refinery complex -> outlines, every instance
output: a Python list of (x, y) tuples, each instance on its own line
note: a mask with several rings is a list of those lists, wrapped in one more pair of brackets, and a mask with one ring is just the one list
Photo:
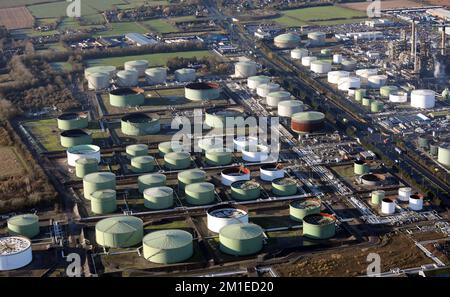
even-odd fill
[[(285, 277), (312, 276), (368, 276), (368, 254), (381, 256), (381, 263), (376, 276), (403, 277), (448, 274), (450, 262), (450, 3), (446, 1), (383, 1), (378, 16), (365, 15), (368, 2), (242, 1), (204, 1), (185, 4), (146, 4), (134, 10), (124, 5), (99, 11), (106, 23), (89, 31), (72, 32), (69, 27), (44, 29), (8, 29), (1, 53), (10, 57), (0, 69), (0, 105), (1, 110), (15, 110), (8, 118), (0, 112), (1, 130), (0, 159), (7, 164), (0, 174), (0, 276), (81, 276), (85, 277), (200, 276)], [(304, 9), (325, 10), (336, 18), (303, 14)], [(153, 19), (172, 25), (172, 31), (158, 32)], [(26, 78), (28, 71), (35, 76), (29, 81), (12, 82), (6, 75)], [(79, 270), (67, 272), (74, 254), (79, 258)], [(38, 22), (45, 18), (35, 16), (37, 3), (25, 6)], [(88, 18), (80, 17), (80, 28), (87, 27)], [(52, 52), (36, 50), (53, 43)], [(164, 5), (173, 5), (171, 14), (165, 15)], [(47, 74), (48, 67), (64, 67)], [(126, 29), (136, 23), (142, 30)], [(17, 192), (25, 202), (18, 204)]]

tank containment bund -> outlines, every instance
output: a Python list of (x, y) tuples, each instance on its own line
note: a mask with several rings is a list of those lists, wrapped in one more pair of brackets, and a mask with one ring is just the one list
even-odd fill
[(220, 92), (221, 92), (219, 84), (213, 83), (205, 83), (201, 82), (203, 83), (191, 83), (185, 86), (185, 98), (192, 101), (210, 100), (214, 100), (219, 98), (220, 96)]
[(330, 71), (329, 73), (328, 71), (327, 78), (328, 82), (332, 84), (338, 84), (338, 83), (341, 78), (345, 78), (350, 76), (350, 72), (344, 71)]
[(138, 85), (138, 83), (139, 75), (137, 71), (133, 70), (123, 70), (125, 71), (121, 71), (117, 72), (117, 76), (116, 81), (117, 85), (121, 87), (133, 87)]
[(260, 178), (264, 181), (270, 181), (270, 182), (276, 179), (283, 178), (285, 174), (285, 172), (282, 165), (280, 164), (269, 164), (267, 165), (262, 165), (260, 168)]
[(102, 246), (113, 248), (123, 248), (135, 246), (140, 243), (143, 237), (143, 221), (137, 217), (129, 216), (114, 216), (116, 217), (107, 218), (100, 221), (95, 225), (96, 233), (96, 243)]
[(32, 238), (38, 235), (40, 231), (39, 222), (39, 217), (34, 214), (22, 214), (24, 215), (19, 215), (12, 217), (7, 220), (8, 232), (10, 235), (17, 236), (23, 236), (27, 238)]
[(408, 201), (412, 193), (412, 189), (409, 187), (401, 187), (403, 188), (399, 188), (398, 193), (398, 198), (399, 200), (404, 202)]
[(450, 166), (450, 147), (448, 143), (447, 143), (440, 145), (438, 149), (438, 162), (445, 166)]
[(395, 202), (388, 198), (384, 198), (381, 203), (381, 212), (384, 214), (390, 215), (395, 213)]
[(376, 191), (372, 191), (371, 194), (371, 203), (375, 205), (379, 205), (385, 197), (385, 191), (383, 190), (378, 190)]
[(257, 90), (257, 95), (263, 98), (265, 98), (269, 93), (276, 92), (280, 90), (280, 85), (275, 83), (266, 83), (268, 84), (264, 84), (258, 85)]
[(423, 197), (419, 195), (415, 194), (409, 197), (409, 207), (410, 209), (415, 211), (419, 211), (423, 209)]
[(172, 188), (165, 186), (159, 186), (161, 187), (156, 187), (145, 189), (143, 193), (144, 199), (144, 206), (147, 208), (156, 210), (167, 209), (172, 207), (174, 203), (174, 199), (173, 194), (174, 192)]
[(87, 158), (83, 157), (78, 159), (75, 162), (75, 168), (76, 176), (80, 178), (82, 178), (86, 175), (92, 173), (98, 172), (99, 171), (98, 160), (94, 158)]
[(157, 85), (166, 83), (167, 77), (167, 68), (162, 67), (158, 67), (156, 68), (150, 68), (145, 71), (146, 79), (147, 83), (151, 85)]
[(331, 63), (329, 62), (318, 60), (314, 61), (313, 60), (310, 64), (310, 70), (315, 73), (319, 74), (323, 74), (327, 73), (331, 71)]
[(435, 101), (436, 93), (432, 90), (413, 90), (411, 93), (411, 105), (412, 107), (425, 109), (432, 108), (435, 106)]
[(81, 158), (92, 158), (97, 160), (97, 163), (100, 163), (101, 160), (100, 147), (93, 145), (78, 145), (80, 146), (75, 146), (68, 149), (67, 150), (67, 157), (68, 165), (72, 167), (76, 167), (76, 161)]
[(279, 102), (278, 107), (278, 116), (283, 117), (290, 117), (294, 114), (305, 111), (304, 110), (304, 105), (302, 101), (296, 100), (285, 100), (287, 101), (283, 101)]
[(220, 250), (224, 253), (237, 256), (243, 256), (255, 254), (259, 252), (263, 247), (263, 230), (260, 226), (250, 223), (243, 224), (234, 224), (223, 227), (219, 232)]
[(238, 181), (231, 184), (231, 195), (233, 199), (240, 201), (254, 200), (259, 198), (261, 194), (261, 187), (257, 182), (251, 181)]
[(232, 183), (238, 181), (246, 180), (250, 180), (250, 170), (247, 168), (235, 167), (233, 168), (229, 168), (222, 170), (221, 175), (221, 181), (223, 185), (227, 186), (231, 186)]
[(186, 198), (185, 196), (187, 202), (192, 205), (205, 205), (210, 204), (214, 201), (215, 197), (215, 188), (214, 184), (207, 182), (202, 182), (198, 183), (190, 184), (185, 187)]
[(328, 239), (335, 236), (336, 230), (335, 222), (336, 220), (333, 216), (322, 213), (317, 214), (313, 214), (303, 217), (303, 236), (314, 239)]
[(242, 62), (237, 62), (235, 65), (235, 77), (240, 78), (247, 78), (253, 76), (255, 76), (257, 72), (257, 63), (253, 61), (240, 61)]
[(196, 73), (195, 69), (188, 68), (184, 68), (175, 71), (175, 79), (179, 82), (192, 82), (196, 80)]
[(143, 239), (143, 255), (145, 259), (151, 262), (161, 264), (173, 264), (182, 262), (191, 258), (194, 252), (193, 243), (193, 238), (192, 234), (183, 230), (170, 229), (166, 230), (154, 231), (146, 235)]
[(88, 127), (88, 115), (84, 113), (64, 113), (57, 118), (57, 123), (58, 129), (65, 131), (65, 130), (84, 129)]
[(309, 55), (309, 51), (305, 49), (301, 49), (297, 48), (291, 51), (291, 58), (295, 60), (300, 60), (304, 57)]
[(109, 190), (107, 189), (116, 190), (116, 176), (114, 173), (106, 172), (96, 172), (98, 173), (93, 173), (86, 175), (83, 179), (83, 187), (84, 195), (85, 199), (90, 200), (90, 195), (95, 192), (101, 190)]
[(209, 230), (215, 233), (219, 233), (222, 228), (229, 225), (233, 224), (237, 224), (248, 223), (249, 220), (248, 211), (245, 207), (241, 206), (224, 205), (220, 205), (211, 208), (207, 210), (207, 225)]
[(163, 174), (157, 173), (151, 173), (153, 174), (148, 174), (139, 176), (138, 179), (138, 188), (140, 193), (144, 193), (145, 189), (156, 187), (165, 186), (166, 184), (167, 177)]
[(31, 241), (23, 237), (14, 236), (10, 237), (4, 237), (0, 238), (0, 271), (6, 271), (15, 270), (26, 266), (31, 262), (33, 258), (32, 254)]
[(137, 61), (133, 61), (125, 62), (124, 67), (125, 70), (133, 70), (137, 71), (139, 77), (143, 77), (145, 75), (145, 71), (149, 66), (149, 65), (148, 61), (144, 60), (135, 60)]
[(395, 103), (403, 103), (407, 102), (408, 98), (408, 93), (400, 91), (396, 91), (398, 92), (393, 92), (389, 94), (389, 101)]
[(290, 100), (291, 96), (292, 95), (288, 92), (284, 91), (277, 91), (279, 92), (275, 92), (269, 93), (266, 97), (266, 102), (267, 106), (272, 107), (278, 107), (279, 102), (284, 101)]
[(299, 35), (292, 33), (286, 33), (276, 36), (274, 39), (274, 45), (279, 48), (286, 49), (291, 48), (295, 48), (300, 43), (301, 39)]
[(305, 56), (307, 57), (302, 57), (301, 61), (302, 65), (306, 67), (310, 67), (312, 61), (316, 61), (317, 59), (317, 57), (313, 56)]
[(270, 82), (270, 78), (266, 76), (252, 76), (247, 79), (247, 84), (249, 89), (256, 90), (258, 86), (263, 84), (267, 84)]
[(134, 157), (145, 156), (147, 156), (149, 151), (148, 145), (144, 144), (132, 144), (134, 145), (130, 145), (126, 146), (126, 153), (128, 158), (131, 159)]
[(103, 214), (107, 214), (115, 212), (117, 208), (117, 194), (115, 190), (109, 189), (105, 189), (107, 190), (101, 190), (94, 192), (90, 195), (91, 199), (91, 209), (93, 213), (101, 215)]
[(290, 203), (289, 211), (290, 215), (290, 217), (292, 220), (301, 222), (303, 219), (305, 217), (312, 214), (319, 214), (321, 210), (321, 203), (319, 199), (306, 199), (304, 200), (297, 200)]

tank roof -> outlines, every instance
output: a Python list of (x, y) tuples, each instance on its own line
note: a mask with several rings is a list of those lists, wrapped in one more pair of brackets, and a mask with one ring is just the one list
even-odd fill
[(325, 225), (334, 224), (335, 222), (335, 218), (332, 216), (327, 214), (321, 213), (319, 214), (313, 214), (305, 216), (303, 219), (304, 222), (315, 225)]
[(90, 133), (84, 130), (80, 129), (73, 129), (71, 130), (66, 130), (60, 133), (61, 136), (66, 137), (82, 137), (88, 135), (90, 135)]
[(138, 177), (138, 181), (144, 183), (158, 183), (166, 180), (166, 176), (164, 174), (156, 173), (150, 173), (152, 174), (148, 174), (142, 175)]
[(19, 226), (24, 226), (33, 224), (38, 223), (39, 219), (39, 218), (37, 215), (33, 214), (22, 214), (24, 215), (19, 215), (12, 217), (8, 219), (8, 224)]
[(307, 209), (320, 207), (321, 205), (320, 201), (316, 199), (306, 199), (304, 200), (298, 200), (291, 203), (291, 206), (295, 208), (302, 209)]
[(296, 181), (294, 179), (287, 177), (282, 177), (284, 178), (280, 178), (273, 180), (273, 184), (274, 183), (278, 185), (291, 185), (296, 184)]
[(134, 66), (140, 66), (147, 65), (150, 63), (146, 60), (133, 60), (135, 61), (131, 61), (125, 62), (125, 65)]
[(230, 239), (243, 240), (256, 238), (262, 236), (263, 230), (261, 227), (255, 224), (249, 223), (245, 223), (243, 224), (233, 224), (223, 227), (220, 231), (220, 235)]
[(308, 111), (306, 112), (302, 112), (296, 113), (292, 115), (292, 119), (298, 121), (319, 121), (324, 120), (325, 116), (323, 113), (314, 111)]
[(299, 35), (292, 33), (285, 33), (280, 35), (279, 35), (274, 38), (274, 41), (277, 42), (299, 42), (301, 39)]
[(169, 187), (165, 186), (159, 186), (161, 187), (156, 187), (145, 189), (143, 194), (146, 195), (154, 197), (165, 197), (173, 193), (173, 189)]
[(0, 255), (3, 256), (16, 254), (26, 250), (31, 247), (31, 241), (28, 239), (23, 237), (13, 236), (11, 237), (6, 237), (0, 238)]
[(191, 179), (205, 178), (206, 176), (206, 172), (202, 170), (195, 168), (196, 169), (191, 169), (179, 172), (178, 174), (178, 178), (183, 178), (183, 177)]
[(186, 152), (171, 152), (167, 154), (166, 153), (165, 158), (173, 160), (178, 160), (185, 159), (190, 157), (190, 154)]
[(91, 200), (109, 200), (116, 199), (116, 191), (111, 189), (107, 189), (105, 190), (101, 190), (93, 192), (90, 196), (91, 196)]
[(151, 156), (136, 156), (138, 157), (134, 157), (131, 159), (133, 163), (151, 163), (155, 162), (155, 158)]
[(300, 106), (304, 105), (302, 101), (298, 100), (284, 100), (286, 101), (282, 101), (278, 103), (278, 106), (284, 106), (288, 107), (295, 106)]
[(232, 207), (224, 207), (222, 208), (215, 208), (208, 210), (209, 215), (219, 218), (226, 218), (230, 219), (234, 218), (237, 219), (247, 215), (248, 214), (245, 210)]
[(144, 144), (134, 144), (132, 145), (128, 145), (126, 148), (126, 150), (133, 151), (148, 150), (148, 145)]
[(57, 117), (59, 118), (56, 119), (63, 120), (76, 120), (82, 118), (87, 118), (87, 114), (82, 112), (76, 113), (78, 112), (70, 112), (68, 113), (64, 113)]
[(267, 95), (269, 97), (282, 97), (291, 96), (291, 93), (290, 93), (286, 91), (275, 91), (277, 92), (272, 92)]
[(165, 250), (170, 249), (175, 249), (183, 247), (189, 244), (193, 241), (193, 237), (191, 233), (183, 230), (173, 229), (169, 229), (167, 230), (154, 231), (148, 234), (143, 238), (143, 245), (149, 246), (153, 248)]
[(245, 190), (251, 190), (255, 189), (260, 188), (260, 184), (254, 181), (236, 181), (231, 184), (232, 189), (233, 188)]
[(82, 158), (78, 158), (75, 162), (77, 164), (81, 165), (98, 164), (98, 163), (97, 159), (93, 158), (92, 158), (80, 157)]
[(213, 191), (215, 188), (214, 184), (207, 182), (198, 182), (200, 183), (196, 183), (190, 184), (185, 187), (185, 191), (189, 191), (193, 192), (202, 193)]
[(198, 82), (200, 83), (191, 83), (187, 85), (186, 86), (187, 89), (198, 90), (204, 90), (219, 89), (220, 87), (220, 85), (216, 83), (210, 83), (212, 82), (207, 83), (203, 82)]
[(99, 152), (101, 148), (95, 145), (79, 145), (68, 148), (67, 152), (68, 151), (69, 153), (78, 154), (89, 154), (95, 152)]
[(96, 230), (103, 232), (119, 234), (132, 232), (137, 231), (143, 227), (143, 221), (139, 218), (131, 216), (118, 216), (104, 219), (100, 221), (96, 224)]
[(84, 176), (83, 180), (87, 182), (94, 183), (103, 183), (112, 181), (116, 179), (116, 175), (114, 173), (108, 172), (94, 172), (96, 173), (91, 173)]

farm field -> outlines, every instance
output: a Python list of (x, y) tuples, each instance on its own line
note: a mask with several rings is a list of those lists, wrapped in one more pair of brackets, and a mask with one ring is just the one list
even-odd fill
[(0, 161), (2, 165), (2, 169), (0, 172), (0, 178), (2, 178), (14, 176), (18, 176), (23, 174), (26, 172), (25, 167), (26, 169), (24, 162), (20, 156), (16, 151), (14, 147), (10, 147), (0, 146)]
[(10, 30), (15, 29), (32, 28), (34, 24), (34, 19), (28, 10), (24, 7), (15, 7), (13, 8), (8, 8), (0, 9), (0, 25), (6, 26), (5, 27)]
[[(431, 4), (422, 3), (414, 1), (408, 0), (389, 0), (387, 1), (381, 1), (381, 9), (385, 9), (406, 8), (426, 6)], [(363, 2), (359, 2), (339, 4), (339, 6), (356, 10), (361, 11), (366, 11), (367, 8), (369, 4), (366, 2), (361, 1)], [(442, 2), (448, 2), (447, 3), (447, 5), (450, 5), (450, 1), (448, 0), (442, 0), (440, 1), (435, 1), (437, 2), (441, 2), (441, 3), (439, 4), (434, 3), (436, 4), (433, 5), (446, 5), (442, 3)], [(432, 1), (426, 1), (429, 2), (434, 2)]]
[(164, 33), (177, 32), (179, 31), (177, 27), (166, 20), (164, 19), (153, 19), (155, 20), (151, 20), (140, 22), (142, 25), (146, 27), (153, 32), (158, 33)]
[(283, 25), (290, 26), (315, 25), (328, 25), (357, 22), (360, 22), (366, 18), (366, 14), (360, 11), (336, 6), (323, 6), (321, 7), (315, 7), (289, 10), (283, 11), (281, 17), (274, 19), (277, 22)]
[(57, 2), (62, 0), (1, 0), (0, 3), (0, 8), (17, 7), (27, 5), (37, 4), (51, 2)]
[(206, 51), (192, 51), (182, 52), (166, 53), (162, 53), (142, 55), (131, 56), (117, 57), (98, 59), (94, 59), (87, 61), (87, 66), (89, 67), (105, 65), (110, 65), (118, 67), (122, 67), (125, 62), (132, 60), (148, 60), (151, 67), (152, 66), (159, 66), (166, 65), (167, 61), (171, 58), (176, 57), (190, 58), (195, 57), (202, 57), (214, 55), (210, 52), (205, 50)]

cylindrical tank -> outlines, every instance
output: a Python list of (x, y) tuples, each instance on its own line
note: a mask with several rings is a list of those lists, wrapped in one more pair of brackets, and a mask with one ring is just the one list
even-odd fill
[(147, 156), (149, 150), (148, 145), (144, 144), (132, 144), (134, 145), (130, 145), (126, 146), (126, 153), (128, 158), (131, 159), (135, 157), (143, 156)]
[(249, 89), (256, 90), (258, 86), (263, 84), (267, 84), (270, 82), (270, 78), (266, 76), (252, 76), (247, 79), (247, 84)]
[(380, 95), (384, 98), (388, 98), (390, 94), (398, 91), (398, 87), (397, 86), (389, 85), (385, 85), (387, 86), (382, 86), (380, 89)]
[(118, 69), (114, 66), (98, 66), (94, 67), (90, 67), (85, 69), (84, 74), (85, 78), (87, 79), (89, 75), (96, 73), (107, 73), (110, 78), (112, 78), (117, 70)]
[(381, 112), (383, 109), (384, 105), (382, 101), (378, 100), (373, 100), (375, 101), (372, 101), (370, 106), (371, 108), (371, 112), (376, 113)]
[(368, 164), (361, 160), (358, 160), (354, 162), (354, 174), (357, 175), (363, 175), (368, 173), (369, 171), (369, 169)]
[(269, 156), (270, 152), (270, 147), (265, 145), (257, 144), (259, 145), (249, 145), (243, 148), (242, 151), (242, 159), (247, 162), (263, 162), (267, 160)]
[(408, 93), (401, 91), (396, 91), (398, 92), (393, 92), (389, 94), (389, 101), (395, 103), (403, 103), (407, 102), (408, 98)]
[(317, 57), (313, 56), (304, 56), (306, 57), (302, 57), (301, 61), (302, 65), (306, 67), (310, 67), (311, 63), (312, 62), (317, 60)]
[(179, 82), (191, 82), (196, 80), (196, 73), (195, 69), (188, 68), (184, 68), (175, 71), (175, 79)]
[(274, 92), (267, 94), (266, 98), (266, 102), (267, 106), (272, 107), (278, 107), (279, 102), (283, 101), (290, 100), (291, 96), (291, 95), (289, 92), (285, 91), (277, 91), (279, 92)]
[(383, 190), (378, 190), (376, 191), (372, 191), (371, 196), (371, 203), (375, 205), (379, 205), (385, 197), (385, 191)]
[(75, 146), (68, 149), (67, 152), (67, 157), (68, 165), (74, 167), (76, 166), (76, 161), (80, 158), (92, 158), (97, 160), (97, 163), (100, 163), (101, 157), (100, 151), (100, 147), (93, 145), (78, 145), (80, 146)]
[(98, 172), (99, 171), (98, 160), (94, 158), (89, 158), (84, 157), (77, 159), (75, 162), (75, 168), (76, 176), (80, 178), (82, 178), (86, 175), (92, 173)]
[(213, 203), (215, 198), (215, 188), (214, 184), (207, 182), (196, 183), (190, 184), (185, 187), (185, 192), (186, 196), (185, 198), (188, 203), (192, 205), (204, 205)]
[(137, 173), (147, 173), (153, 171), (156, 163), (154, 157), (150, 156), (140, 156), (136, 157), (131, 158), (131, 166), (130, 168), (132, 172)]
[[(38, 235), (40, 231), (39, 221), (39, 217), (34, 214), (24, 214), (20, 215), (14, 216), (8, 219), (7, 222), (8, 231), (10, 235), (18, 235), (23, 236), (28, 238), (32, 238)], [(1, 248), (0, 251), (1, 253)]]
[(335, 223), (336, 219), (332, 216), (324, 213), (317, 214), (313, 214), (303, 217), (303, 236), (314, 239), (328, 239), (334, 236), (336, 232), (336, 228)]
[(121, 71), (117, 72), (117, 75), (116, 82), (119, 87), (127, 88), (128, 87), (133, 87), (138, 85), (138, 81), (139, 75), (137, 71), (133, 70), (123, 70), (125, 71)]
[(222, 170), (221, 175), (221, 180), (222, 184), (226, 186), (230, 186), (233, 182), (240, 181), (250, 180), (250, 170), (247, 168), (239, 167), (235, 167), (233, 168), (229, 168)]
[(331, 71), (331, 63), (326, 61), (320, 60), (315, 60), (317, 61), (312, 61), (310, 64), (310, 70), (315, 73), (319, 74), (323, 74), (327, 73)]
[(330, 71), (329, 73), (328, 71), (327, 78), (328, 82), (332, 84), (338, 84), (338, 83), (341, 78), (345, 78), (350, 76), (350, 72), (346, 71)]
[(98, 172), (92, 173), (84, 176), (83, 181), (83, 185), (84, 197), (89, 200), (91, 199), (91, 194), (97, 191), (102, 190), (109, 190), (107, 189), (116, 190), (116, 176), (114, 173), (106, 172)]
[(277, 196), (292, 196), (296, 194), (297, 192), (297, 184), (295, 180), (291, 178), (285, 178), (276, 179), (272, 181), (272, 193)]
[(212, 149), (220, 149), (224, 147), (224, 142), (222, 136), (217, 136), (219, 137), (213, 137), (203, 138), (198, 141), (198, 146), (201, 150), (202, 148), (202, 152), (205, 152)]
[(418, 146), (423, 149), (427, 149), (429, 148), (429, 144), (432, 138), (430, 135), (426, 134), (427, 135), (420, 135), (418, 138)]
[(166, 156), (164, 155), (172, 152), (183, 151), (185, 147), (186, 148), (188, 147), (183, 145), (183, 143), (175, 141), (169, 141), (165, 142), (162, 142), (158, 144), (158, 147), (159, 155), (162, 157)]
[(431, 142), (430, 145), (430, 154), (434, 157), (436, 157), (438, 154), (438, 144), (434, 142)]
[(255, 76), (257, 72), (257, 63), (253, 61), (240, 61), (235, 64), (235, 76), (238, 78), (247, 78), (253, 76)]
[(144, 95), (141, 90), (134, 88), (121, 88), (110, 91), (109, 95), (110, 101), (110, 106), (121, 107), (132, 107), (139, 106), (144, 104), (145, 99)]
[(276, 92), (280, 90), (280, 85), (275, 83), (268, 83), (266, 84), (262, 84), (257, 87), (257, 95), (263, 98), (265, 98), (269, 93)]
[(283, 117), (290, 117), (294, 114), (305, 111), (304, 110), (304, 105), (302, 101), (296, 100), (285, 100), (287, 101), (282, 101), (278, 103), (278, 116)]
[(70, 148), (75, 146), (92, 144), (93, 138), (92, 140), (92, 135), (88, 132), (84, 130), (78, 129), (74, 129), (76, 130), (66, 130), (60, 133), (60, 141), (62, 146), (66, 148)]
[(140, 193), (143, 193), (146, 189), (151, 188), (165, 186), (167, 177), (163, 174), (157, 173), (151, 173), (153, 174), (148, 174), (139, 176), (138, 179), (138, 188)]
[(185, 98), (192, 101), (213, 100), (218, 99), (220, 96), (221, 88), (220, 90), (220, 85), (215, 83), (207, 83), (201, 82), (199, 83), (191, 83), (185, 86)]
[(229, 165), (232, 161), (232, 151), (228, 149), (224, 148), (213, 148), (206, 151), (205, 156), (206, 163), (213, 166), (220, 166)]
[(282, 165), (280, 164), (265, 164), (267, 165), (262, 165), (260, 168), (260, 179), (264, 181), (272, 181), (276, 179), (283, 178), (285, 174), (285, 172)]
[(343, 58), (342, 54), (334, 54), (333, 57), (333, 64), (341, 64), (343, 60)]
[(263, 245), (263, 229), (259, 226), (255, 224), (249, 223), (245, 223), (241, 224), (233, 224), (223, 227), (220, 231), (219, 236), (220, 246), (220, 250), (224, 253), (237, 256), (244, 256), (253, 254), (257, 253), (262, 249)]
[(150, 85), (156, 85), (163, 84), (166, 82), (167, 78), (167, 68), (161, 67), (158, 67), (154, 68), (150, 68), (145, 71), (146, 79), (147, 83)]
[(409, 187), (401, 187), (403, 188), (399, 188), (398, 193), (398, 200), (403, 201), (403, 202), (408, 201), (412, 193), (412, 189)]
[(228, 225), (244, 223), (248, 223), (249, 219), (248, 212), (247, 208), (238, 205), (236, 206), (225, 204), (226, 205), (221, 204), (210, 208), (207, 212), (207, 225), (209, 230), (218, 234), (222, 228)]
[(439, 146), (438, 151), (438, 162), (445, 166), (450, 166), (450, 149), (449, 144), (443, 144)]
[(326, 33), (322, 32), (311, 32), (307, 34), (310, 44), (315, 46), (324, 44), (325, 42), (326, 37)]
[(193, 245), (193, 236), (189, 232), (182, 230), (171, 229), (167, 230), (154, 231), (148, 234), (143, 238), (143, 254), (145, 259), (151, 262), (161, 264), (170, 264), (182, 262), (192, 257), (194, 252)]
[(364, 97), (362, 101), (362, 105), (366, 107), (370, 107), (372, 102), (372, 99), (368, 97)]
[(279, 35), (274, 38), (274, 45), (279, 48), (285, 49), (290, 48), (295, 48), (299, 44), (301, 39), (299, 35), (292, 33), (289, 33), (291, 32)]
[(368, 79), (370, 76), (377, 75), (379, 71), (377, 68), (371, 68), (367, 69), (359, 69), (355, 71), (356, 76), (357, 76), (361, 79), (361, 83), (365, 85), (368, 83)]
[(291, 58), (295, 60), (299, 60), (306, 56), (310, 55), (309, 54), (308, 50), (304, 49), (296, 48), (291, 51)]
[(348, 91), (350, 87), (351, 88), (359, 89), (361, 86), (361, 82), (359, 77), (350, 76), (348, 77), (344, 77), (339, 79), (338, 82), (338, 89), (344, 91)]
[(344, 60), (341, 62), (342, 68), (342, 70), (348, 71), (352, 71), (355, 70), (357, 63), (356, 61), (352, 60)]
[(244, 137), (246, 136), (241, 136), (234, 139), (233, 138), (233, 143), (234, 147), (237, 152), (242, 152), (243, 149), (248, 146), (254, 146), (258, 145), (258, 138), (253, 136)]
[(325, 116), (323, 113), (314, 111), (303, 112), (297, 113), (292, 115), (291, 120), (291, 128), (294, 132), (299, 133), (304, 133), (313, 132), (322, 129), (324, 125), (325, 120)]
[(415, 211), (419, 211), (423, 209), (423, 197), (420, 195), (416, 194), (409, 196), (409, 207), (410, 209)]
[(143, 221), (137, 217), (129, 216), (117, 216), (115, 217), (107, 218), (100, 221), (95, 225), (96, 233), (96, 241), (100, 246), (115, 248), (123, 248), (135, 246), (141, 242), (143, 237)]
[(89, 123), (88, 121), (88, 117), (86, 113), (77, 113), (73, 112), (75, 113), (65, 113), (61, 115), (57, 118), (57, 123), (58, 129), (63, 130), (70, 130), (83, 129), (87, 128)]
[(435, 99), (436, 95), (435, 91), (431, 90), (413, 90), (411, 93), (411, 106), (417, 108), (421, 108), (425, 109), (432, 108), (435, 106)]
[(134, 114), (129, 114), (121, 118), (121, 130), (123, 134), (131, 136), (138, 136), (151, 135), (159, 133), (161, 129), (160, 121), (159, 116), (155, 115), (149, 116), (145, 114), (141, 113), (132, 113)]
[(144, 206), (149, 209), (158, 210), (170, 208), (174, 205), (174, 199), (173, 194), (174, 192), (172, 188), (165, 186), (160, 186), (158, 187), (148, 188), (144, 190), (143, 194), (144, 198)]
[(180, 190), (184, 190), (186, 186), (187, 185), (206, 181), (206, 172), (202, 170), (196, 168), (194, 169), (193, 169), (182, 171), (178, 173), (178, 185)]
[(125, 70), (133, 70), (137, 71), (139, 77), (143, 77), (145, 75), (145, 71), (149, 66), (149, 62), (145, 60), (138, 60), (134, 61), (131, 61), (125, 62), (124, 67)]
[(166, 167), (171, 170), (180, 170), (189, 168), (191, 164), (191, 156), (189, 153), (185, 152), (171, 152), (164, 155), (165, 167)]
[(394, 201), (388, 198), (383, 198), (381, 204), (381, 212), (384, 214), (394, 214), (395, 212), (395, 205)]
[(110, 80), (111, 78), (109, 74), (104, 72), (96, 72), (98, 73), (93, 73), (88, 75), (87, 77), (88, 85), (88, 89), (97, 91), (109, 88), (110, 84)]
[(238, 181), (231, 184), (231, 195), (233, 199), (242, 201), (253, 200), (254, 200), (259, 198), (261, 194), (261, 187), (257, 182), (251, 181)]
[[(232, 128), (236, 126), (244, 125), (244, 111), (240, 108), (212, 107), (205, 110), (205, 123), (207, 127), (213, 128), (217, 128), (222, 129), (227, 127)], [(242, 121), (237, 120), (242, 118)]]
[(117, 194), (115, 190), (109, 189), (105, 189), (107, 190), (101, 190), (94, 192), (90, 195), (91, 199), (91, 209), (93, 213), (98, 214), (107, 214), (115, 212), (117, 208), (117, 202), (116, 198)]
[(3, 247), (0, 251), (0, 271), (4, 271), (15, 270), (23, 267), (29, 264), (32, 260), (32, 254), (31, 241), (27, 238), (16, 236), (10, 237), (4, 237), (0, 238), (0, 247)]
[(354, 97), (356, 101), (361, 102), (362, 102), (362, 100), (366, 95), (366, 89), (356, 89), (355, 92)]
[(301, 222), (303, 218), (309, 215), (315, 214), (319, 214), (321, 210), (321, 203), (319, 199), (307, 199), (303, 200), (297, 200), (290, 203), (289, 211), (290, 217), (293, 220)]
[(386, 75), (371, 75), (373, 76), (369, 76), (367, 80), (368, 80), (368, 86), (374, 88), (379, 88), (385, 85), (388, 79)]

